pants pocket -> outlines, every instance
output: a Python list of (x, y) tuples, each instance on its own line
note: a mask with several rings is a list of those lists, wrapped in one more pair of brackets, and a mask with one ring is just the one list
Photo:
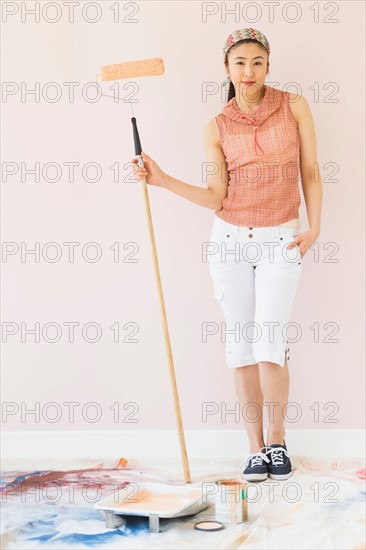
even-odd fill
[(279, 263), (278, 264), (288, 268), (293, 268), (297, 270), (301, 268), (302, 260), (299, 247), (295, 246), (291, 248), (287, 248), (294, 240), (300, 232), (297, 227), (289, 231), (281, 231), (274, 236), (274, 241), (279, 244), (275, 248), (275, 263)]
[(225, 295), (223, 289), (220, 287), (216, 287), (214, 293), (214, 295), (219, 304), (220, 307), (225, 320), (226, 322), (228, 317), (228, 312), (227, 303), (225, 300)]

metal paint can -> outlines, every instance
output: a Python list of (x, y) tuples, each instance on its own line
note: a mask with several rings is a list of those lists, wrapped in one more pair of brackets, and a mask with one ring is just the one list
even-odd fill
[(223, 523), (232, 524), (242, 523), (248, 521), (248, 501), (247, 497), (248, 489), (248, 485), (245, 481), (234, 479), (217, 480), (217, 491), (215, 495), (215, 519)]

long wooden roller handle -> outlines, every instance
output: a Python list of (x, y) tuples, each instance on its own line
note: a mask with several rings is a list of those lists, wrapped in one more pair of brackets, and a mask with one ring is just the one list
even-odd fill
[(184, 474), (184, 478), (187, 483), (191, 482), (186, 446), (181, 413), (176, 379), (171, 346), (166, 313), (162, 287), (155, 240), (149, 199), (146, 178), (140, 180), (144, 197), (145, 208), (151, 247), (153, 256), (154, 270), (159, 299), (161, 316), (167, 355), (169, 368), (171, 386), (173, 394), (173, 398), (179, 439), (181, 456), (183, 465)]

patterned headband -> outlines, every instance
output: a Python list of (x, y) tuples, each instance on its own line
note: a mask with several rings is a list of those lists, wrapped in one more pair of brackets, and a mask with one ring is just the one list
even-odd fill
[(223, 49), (224, 59), (229, 48), (235, 44), (239, 41), (245, 39), (254, 39), (261, 43), (265, 47), (269, 55), (270, 51), (270, 46), (268, 41), (264, 34), (257, 30), (253, 28), (247, 28), (243, 29), (237, 30), (230, 34), (226, 41)]

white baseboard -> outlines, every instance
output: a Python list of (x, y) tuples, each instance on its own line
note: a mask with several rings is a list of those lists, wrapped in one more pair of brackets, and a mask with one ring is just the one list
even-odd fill
[[(74, 463), (85, 459), (94, 462), (106, 457), (117, 461), (121, 456), (128, 459), (152, 457), (180, 458), (180, 450), (178, 436), (176, 430), (139, 430), (109, 431), (52, 431), (14, 432), (6, 431), (1, 433), (1, 469), (34, 463), (40, 468), (46, 468), (67, 462)], [(299, 456), (332, 459), (363, 459), (365, 452), (365, 431), (356, 429), (331, 430), (286, 430), (285, 440), (292, 457)], [(245, 430), (184, 430), (188, 457), (193, 458), (223, 459), (228, 458), (243, 459), (249, 451)]]

